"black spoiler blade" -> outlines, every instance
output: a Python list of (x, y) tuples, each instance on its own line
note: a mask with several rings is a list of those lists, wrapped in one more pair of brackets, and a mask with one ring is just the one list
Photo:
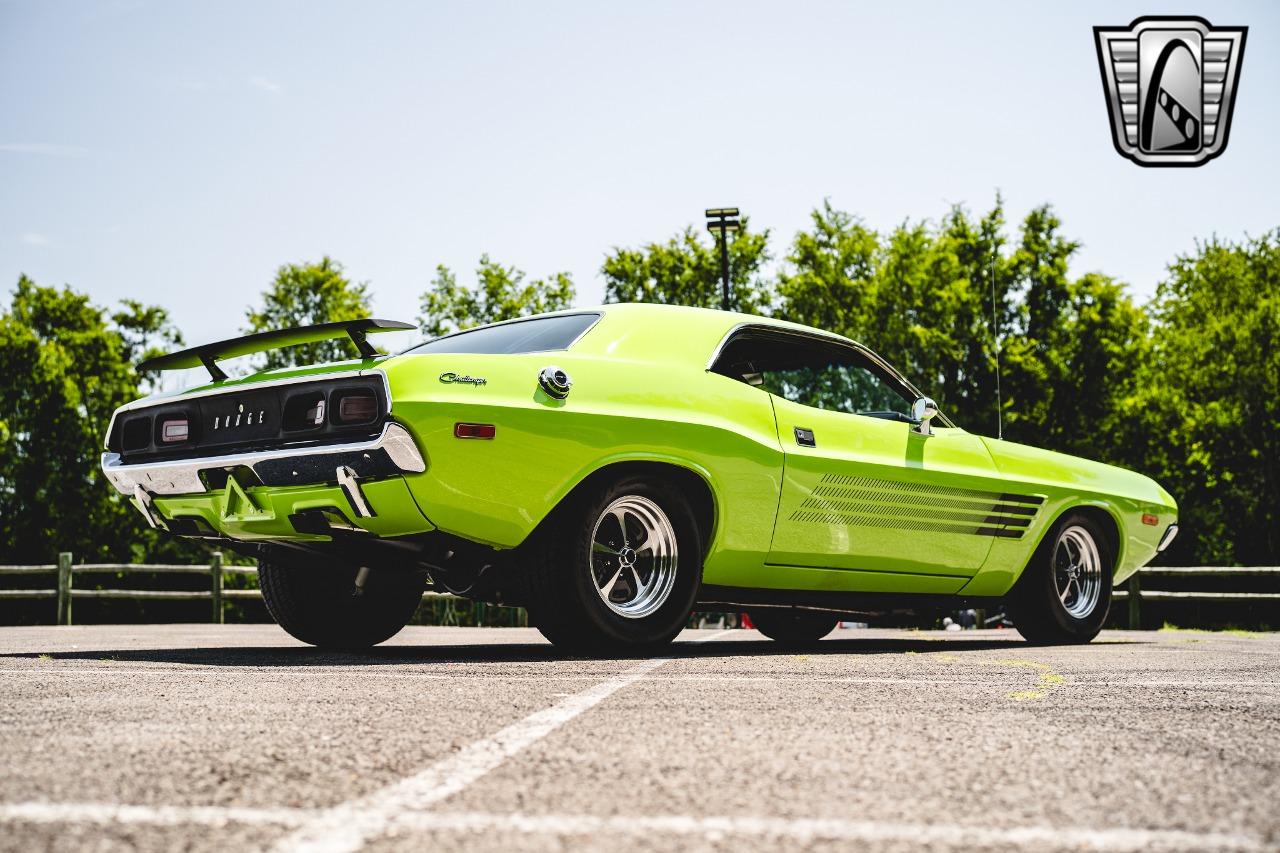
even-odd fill
[(225, 380), (228, 376), (217, 366), (216, 361), (290, 346), (347, 337), (351, 339), (363, 358), (372, 358), (380, 354), (367, 340), (367, 334), (416, 329), (415, 325), (398, 321), (369, 318), (362, 318), (263, 332), (194, 347), (145, 360), (138, 365), (139, 370), (176, 370), (204, 366), (215, 382)]

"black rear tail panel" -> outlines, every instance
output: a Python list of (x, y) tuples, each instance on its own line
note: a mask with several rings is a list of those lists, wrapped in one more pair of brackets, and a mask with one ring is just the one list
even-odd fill
[[(281, 384), (266, 387), (250, 385), (221, 392), (124, 411), (117, 416), (108, 437), (107, 449), (121, 454), (126, 463), (220, 455), (277, 448), (362, 441), (379, 436), (388, 418), (389, 406), (384, 383), (379, 375)], [(376, 401), (377, 416), (361, 423), (341, 423), (339, 417), (342, 397), (371, 395)], [(164, 441), (166, 423), (171, 437), (186, 428), (186, 439)]]

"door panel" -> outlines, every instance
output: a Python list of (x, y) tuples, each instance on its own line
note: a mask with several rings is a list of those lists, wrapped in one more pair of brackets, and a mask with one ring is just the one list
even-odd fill
[(935, 427), (932, 436), (920, 436), (905, 422), (812, 408), (773, 396), (773, 401), (785, 457), (784, 480), (769, 560), (770, 564), (969, 577), (981, 567), (995, 537), (1019, 537), (1043, 498), (1006, 493), (987, 448), (979, 438), (959, 429)]

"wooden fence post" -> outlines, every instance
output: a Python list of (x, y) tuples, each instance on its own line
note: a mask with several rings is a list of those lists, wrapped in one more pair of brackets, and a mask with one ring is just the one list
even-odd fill
[(223, 559), (221, 551), (214, 551), (211, 556), (210, 570), (211, 580), (212, 621), (215, 624), (224, 624), (223, 595)]
[(60, 552), (58, 557), (56, 625), (72, 625), (72, 554), (68, 552)]
[(1141, 598), (1139, 577), (1136, 571), (1130, 578), (1127, 585), (1128, 595), (1128, 626), (1130, 630), (1140, 630), (1142, 626), (1141, 613)]

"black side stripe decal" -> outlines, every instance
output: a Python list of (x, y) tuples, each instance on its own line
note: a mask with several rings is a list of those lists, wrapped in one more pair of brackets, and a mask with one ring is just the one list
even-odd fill
[(826, 524), (965, 534), (1018, 539), (1028, 529), (1045, 500), (1045, 496), (990, 492), (981, 490), (848, 475), (826, 474), (789, 518), (793, 521)]

